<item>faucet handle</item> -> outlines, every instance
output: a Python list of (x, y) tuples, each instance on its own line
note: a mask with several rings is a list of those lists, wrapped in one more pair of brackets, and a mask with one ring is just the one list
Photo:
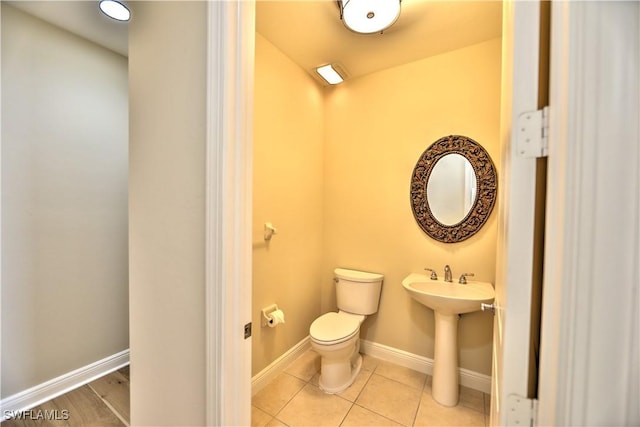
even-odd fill
[(464, 273), (460, 276), (459, 283), (462, 284), (467, 284), (466, 276), (467, 277), (471, 277), (475, 275), (472, 273)]
[(437, 275), (435, 270), (430, 268), (424, 268), (425, 271), (429, 271), (431, 272), (430, 279), (433, 280), (438, 280)]

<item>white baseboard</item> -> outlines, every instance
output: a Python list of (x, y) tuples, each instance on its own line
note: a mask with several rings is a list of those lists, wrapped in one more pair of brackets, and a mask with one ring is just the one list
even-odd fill
[(252, 397), (261, 390), (279, 374), (285, 370), (287, 366), (291, 364), (297, 358), (310, 348), (310, 337), (308, 336), (302, 340), (291, 348), (286, 352), (252, 378)]
[[(361, 340), (361, 352), (374, 357), (430, 375), (432, 375), (433, 367), (433, 359), (411, 353), (384, 345), (364, 340)], [(492, 377), (459, 367), (459, 378), (460, 384), (466, 387), (486, 393), (491, 393), (491, 378)]]
[(90, 364), (8, 397), (4, 399), (0, 400), (0, 419), (6, 419), (17, 412), (28, 410), (40, 404), (81, 386), (122, 367), (129, 363), (129, 349), (128, 349)]

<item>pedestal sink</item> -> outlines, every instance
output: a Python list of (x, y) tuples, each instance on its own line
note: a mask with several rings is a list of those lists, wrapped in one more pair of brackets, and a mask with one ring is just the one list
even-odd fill
[(434, 360), (432, 390), (432, 397), (439, 403), (445, 406), (456, 406), (459, 398), (458, 385), (457, 335), (458, 315), (481, 310), (481, 303), (489, 304), (493, 302), (495, 294), (492, 285), (486, 282), (470, 281), (466, 284), (452, 283), (441, 280), (431, 280), (426, 274), (412, 273), (401, 282), (403, 286), (415, 300), (433, 310), (435, 314), (435, 327)]

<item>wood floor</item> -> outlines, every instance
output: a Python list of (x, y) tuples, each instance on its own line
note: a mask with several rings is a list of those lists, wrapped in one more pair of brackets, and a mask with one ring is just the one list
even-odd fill
[(0, 424), (1, 427), (28, 427), (32, 426), (79, 427), (112, 427), (130, 426), (130, 376), (129, 365), (49, 401), (21, 414), (23, 419), (12, 419), (4, 421)]

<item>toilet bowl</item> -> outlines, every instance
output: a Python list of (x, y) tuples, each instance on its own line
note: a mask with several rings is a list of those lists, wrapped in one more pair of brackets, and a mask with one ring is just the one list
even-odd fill
[(342, 312), (329, 312), (316, 319), (310, 327), (311, 346), (321, 357), (321, 373), (319, 385), (322, 390), (328, 393), (339, 393), (351, 385), (359, 372), (362, 364), (362, 359), (359, 353), (359, 339), (360, 325), (365, 317)]
[(372, 314), (377, 311), (383, 275), (343, 269), (334, 270), (339, 312), (331, 312), (323, 314), (312, 323), (309, 330), (311, 346), (321, 357), (321, 370), (319, 382), (320, 388), (327, 393), (338, 393), (349, 387), (354, 381), (360, 371), (362, 364), (362, 358), (359, 352), (360, 346), (359, 336), (360, 326), (368, 314)]

